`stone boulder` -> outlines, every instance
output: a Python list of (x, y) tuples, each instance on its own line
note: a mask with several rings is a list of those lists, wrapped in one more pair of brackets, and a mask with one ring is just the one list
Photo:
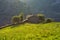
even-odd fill
[(27, 17), (27, 21), (25, 22), (32, 23), (40, 23), (40, 20), (38, 16), (30, 15), (31, 16)]

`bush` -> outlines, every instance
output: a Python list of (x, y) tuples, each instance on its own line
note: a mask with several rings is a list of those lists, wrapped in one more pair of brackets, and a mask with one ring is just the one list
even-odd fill
[(12, 17), (12, 22), (13, 24), (17, 24), (20, 23), (20, 19), (21, 21), (20, 17), (16, 16)]
[(22, 13), (21, 12), (18, 16), (19, 16), (22, 22), (23, 18), (24, 14)]
[(45, 20), (45, 16), (42, 14), (37, 14), (37, 15), (41, 21), (42, 22), (46, 21)]
[(46, 23), (49, 23), (54, 21), (50, 18), (46, 20)]
[(13, 16), (11, 21), (12, 21), (13, 24), (17, 24), (22, 23), (23, 19), (23, 13), (21, 13), (17, 16)]

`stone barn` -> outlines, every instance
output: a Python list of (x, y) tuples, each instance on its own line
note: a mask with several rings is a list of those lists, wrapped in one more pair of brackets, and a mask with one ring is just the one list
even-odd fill
[(40, 20), (38, 16), (32, 15), (28, 15), (26, 19), (28, 20), (25, 22), (32, 23), (40, 23)]

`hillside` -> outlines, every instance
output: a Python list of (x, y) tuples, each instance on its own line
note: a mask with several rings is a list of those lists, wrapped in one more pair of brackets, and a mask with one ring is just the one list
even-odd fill
[(60, 40), (60, 22), (51, 22), (53, 23), (40, 24), (35, 24), (25, 23), (27, 24), (18, 25), (10, 26), (6, 28), (0, 29), (0, 40)]

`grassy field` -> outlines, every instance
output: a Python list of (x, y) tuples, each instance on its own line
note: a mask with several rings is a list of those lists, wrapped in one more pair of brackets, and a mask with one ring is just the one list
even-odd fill
[(0, 40), (60, 40), (60, 22), (51, 22), (53, 23), (40, 24), (33, 24), (25, 23), (27, 24), (18, 25), (10, 26), (6, 28), (0, 29)]

